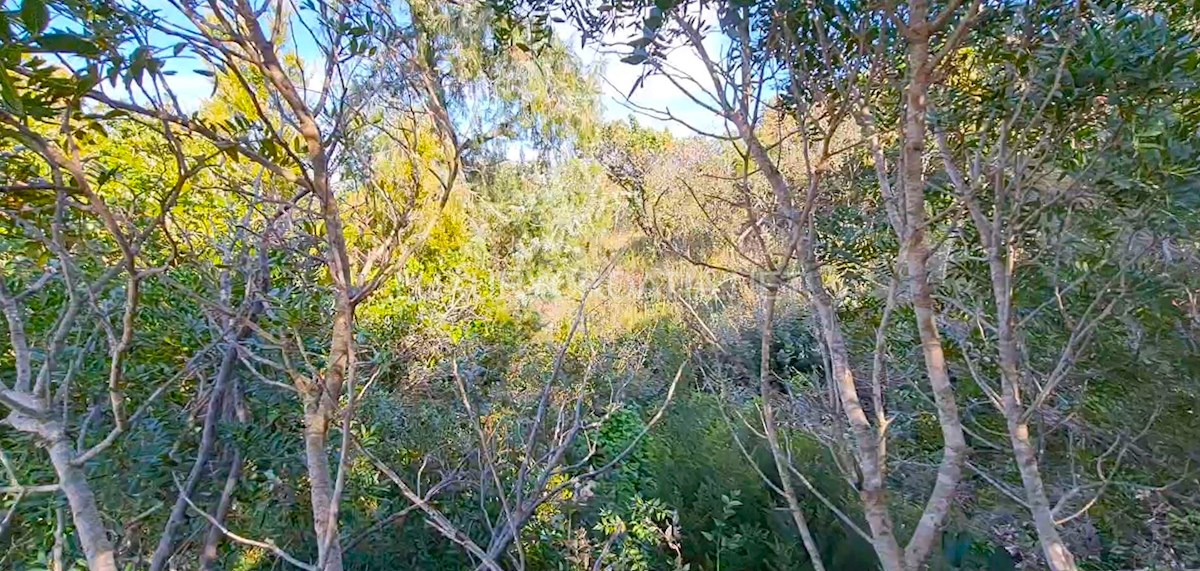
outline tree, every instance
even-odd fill
[[[1195,416],[1200,329],[1196,232],[1196,14],[1171,2],[1086,4],[682,2],[169,2],[152,9],[130,3],[12,0],[0,10],[0,305],[6,348],[0,352],[0,543],[0,566],[63,568],[82,557],[90,569],[255,568],[274,558],[299,569],[379,568],[748,567],[1008,568],[1018,558],[1047,568],[1185,566],[1196,558]],[[592,43],[621,50],[624,69],[673,88],[717,123],[688,123],[680,109],[635,108],[692,136],[599,121],[599,78],[556,35],[572,24]]]
[[[1169,238],[1145,209],[1145,203],[1121,197],[1109,160],[1128,168],[1131,163],[1114,157],[1124,154],[1136,165],[1144,156],[1132,142],[1146,137],[1137,125],[1152,116],[1152,124],[1178,124],[1173,108],[1192,83],[1178,75],[1180,69],[1157,62],[1186,60],[1191,40],[1168,30],[1162,20],[1131,15],[1118,8],[1091,10],[1082,5],[1052,4],[1016,14],[1000,28],[1019,35],[1019,54],[990,45],[973,48],[981,76],[994,75],[1006,94],[984,95],[997,103],[986,112],[962,105],[960,85],[947,85],[936,136],[944,169],[973,229],[967,247],[985,259],[992,290],[986,306],[959,293],[955,300],[963,318],[982,327],[962,353],[972,376],[1004,418],[1024,490],[1024,504],[1031,514],[1050,569],[1077,569],[1076,561],[1058,528],[1079,515],[1069,516],[1063,511],[1080,490],[1073,489],[1051,504],[1030,423],[1056,408],[1051,402],[1070,386],[1077,367],[1109,319],[1119,319],[1136,305],[1132,292],[1156,281],[1148,276],[1161,261],[1155,254]],[[1152,62],[1131,54],[1107,60],[1113,67],[1098,69],[1087,67],[1106,60],[1098,54],[1114,46],[1134,50],[1145,42],[1154,43]],[[1135,166],[1130,177],[1141,180],[1143,192],[1168,192],[1172,183]],[[1172,86],[1170,95],[1153,87],[1124,89],[1119,99],[1108,102],[1109,85]],[[1108,77],[1105,83],[1089,83],[1088,71]],[[985,364],[980,362],[982,346],[993,352]],[[1112,27],[1098,20],[1115,16],[1121,23]],[[1107,483],[1084,486],[1103,494]],[[1127,444],[1116,457],[1116,470],[1127,450]],[[999,376],[999,391],[988,379]],[[1007,62],[992,68],[993,57]]]
[[[126,370],[138,325],[142,288],[170,264],[153,245],[181,194],[211,157],[189,155],[173,131],[149,139],[169,158],[159,175],[160,188],[131,187],[122,192],[111,182],[112,172],[98,165],[106,148],[105,126],[82,103],[81,94],[96,86],[100,65],[112,65],[114,78],[126,70],[106,52],[128,39],[128,26],[134,16],[107,6],[46,5],[37,1],[24,4],[20,30],[12,31],[5,20],[4,109],[0,109],[0,127],[13,160],[6,162],[5,191],[32,197],[5,208],[7,234],[34,256],[6,259],[5,281],[12,280],[19,290],[0,283],[0,293],[13,352],[14,384],[3,388],[3,401],[9,411],[6,423],[31,436],[48,451],[61,489],[68,500],[79,539],[92,569],[116,569],[113,548],[83,466],[110,448],[171,386],[193,371],[187,366],[150,392],[134,391],[142,400],[132,414],[127,408]],[[72,387],[82,360],[89,351],[68,345],[71,337],[86,323],[102,332],[108,348],[106,390],[113,426],[98,443],[85,445],[90,413],[74,441],[70,436],[71,414],[81,393],[89,403],[97,386]],[[47,29],[50,7],[64,14],[112,18],[111,26],[88,26],[82,32],[64,33]],[[85,71],[73,74],[30,54],[56,51],[95,57]],[[31,330],[30,302],[42,303],[47,296],[54,301],[45,308],[57,315],[51,326]]]
[[[966,447],[933,312],[927,265],[929,250],[924,234],[924,172],[921,165],[925,136],[923,103],[934,67],[946,53],[953,52],[979,5],[959,16],[956,4],[933,16],[924,2],[908,5],[903,17],[886,9],[853,15],[860,20],[835,23],[845,34],[836,45],[823,33],[832,21],[818,10],[794,7],[683,3],[650,8],[644,20],[633,9],[614,18],[601,11],[580,19],[593,34],[632,23],[643,25],[642,36],[631,43],[635,50],[625,61],[645,65],[646,73],[660,74],[697,104],[725,120],[727,135],[707,133],[693,125],[696,132],[741,144],[748,174],[752,164],[774,194],[765,211],[775,228],[761,229],[765,221],[751,209],[747,218],[752,233],[780,234],[782,257],[759,267],[766,279],[767,308],[794,260],[798,264],[804,287],[817,314],[841,405],[854,438],[862,499],[876,548],[885,569],[917,568],[930,555],[960,479]],[[886,495],[884,441],[887,423],[881,397],[875,399],[875,427],[861,405],[841,320],[822,277],[817,254],[819,239],[813,232],[813,213],[829,191],[827,175],[834,157],[845,150],[836,147],[837,132],[850,117],[868,120],[856,96],[850,94],[860,77],[853,64],[844,62],[865,39],[868,25],[877,39],[893,33],[886,22],[897,20],[910,49],[912,73],[904,90],[909,106],[902,137],[906,156],[901,196],[890,196],[887,165],[879,165],[887,209],[902,244],[922,347],[943,433],[943,461],[932,493],[910,541],[903,554],[895,538]],[[790,83],[790,110],[797,123],[793,140],[802,150],[803,186],[788,180],[771,149],[787,144],[789,136],[768,145],[761,137],[765,105],[761,94],[780,78]],[[672,66],[665,55],[675,41],[695,52],[706,72],[693,77]],[[722,58],[710,54],[703,21],[714,14],[729,45]],[[939,54],[929,56],[931,37],[953,20],[959,20]],[[769,441],[775,429],[769,402],[772,396],[763,370],[764,421]],[[882,341],[876,347],[874,395],[881,395]],[[786,498],[794,498],[778,445],[774,445]],[[805,35],[819,39],[816,48],[797,44],[797,24]],[[802,535],[806,525],[797,519]],[[795,514],[799,506],[790,499]],[[764,326],[769,330],[770,311]]]

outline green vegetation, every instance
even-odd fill
[[[479,2],[0,0],[0,545],[0,570],[463,570],[1168,570],[1200,567],[1200,68],[1200,11],[1176,1],[899,2],[519,1]],[[588,46],[618,51],[622,69],[687,101],[684,109],[641,109],[650,120],[604,121],[606,69],[587,67],[563,38],[570,29]]]

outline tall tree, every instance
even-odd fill
[[[831,7],[828,18],[819,7],[778,5],[740,5],[736,3],[682,2],[642,6],[635,4],[620,12],[579,3],[568,8],[590,35],[599,38],[610,31],[640,27],[641,33],[627,44],[633,49],[624,62],[644,66],[644,75],[660,75],[704,109],[724,120],[726,133],[714,133],[696,125],[686,125],[698,133],[739,143],[775,196],[766,212],[785,242],[783,262],[766,267],[767,275],[784,276],[793,259],[799,265],[803,286],[817,314],[841,408],[854,437],[861,497],[877,553],[885,569],[917,569],[929,557],[952,505],[967,450],[936,322],[928,273],[929,248],[925,234],[925,100],[937,62],[955,49],[979,5],[964,9],[955,3],[934,14],[925,2],[912,3],[901,9],[868,9],[851,17]],[[812,216],[830,189],[828,176],[833,156],[845,150],[835,147],[836,133],[847,118],[863,114],[862,103],[848,94],[859,78],[857,50],[866,49],[867,38],[884,38],[898,30],[902,32],[910,57],[909,78],[903,90],[906,103],[899,194],[886,196],[887,207],[901,243],[924,356],[924,367],[932,387],[943,438],[941,468],[913,534],[904,550],[897,541],[887,498],[885,442],[887,425],[881,402],[875,402],[876,421],[873,426],[860,401],[851,356],[835,301],[823,280]],[[772,150],[785,142],[766,144],[762,137],[764,110],[770,107],[763,94],[790,81],[791,110],[797,124],[794,143],[803,149],[803,185],[790,181]],[[680,45],[697,56],[704,70],[692,75],[672,65],[668,52]],[[826,32],[836,18],[858,18],[835,24],[846,32],[834,42]],[[932,39],[939,33],[946,38],[940,52],[931,54]],[[707,40],[711,19],[718,21],[718,40]],[[819,39],[815,46],[799,44],[799,36]],[[890,184],[886,164],[881,166],[881,183]],[[758,216],[750,216],[752,229],[763,223]],[[790,478],[780,462],[780,479]]]

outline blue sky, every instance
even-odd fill
[[[694,102],[667,79],[661,76],[650,76],[634,91],[633,87],[642,72],[642,66],[623,63],[619,59],[630,49],[621,45],[626,38],[608,35],[595,45],[580,48],[579,34],[565,25],[555,26],[556,32],[586,65],[601,66],[602,97],[605,118],[611,120],[624,119],[633,115],[642,124],[665,128],[679,135],[694,135],[693,131],[675,121],[659,119],[630,107],[637,107],[658,110],[669,110],[672,115],[698,128],[711,132],[721,133],[725,130],[720,118]],[[673,51],[667,56],[667,65],[696,79],[706,87],[711,87],[703,62],[692,49],[681,48]],[[714,34],[706,38],[704,43],[707,52],[714,56],[719,53],[720,38]],[[711,21],[711,15],[706,14],[705,21]]]
[[[603,114],[607,120],[621,120],[634,115],[641,124],[667,129],[679,135],[692,135],[692,131],[677,122],[659,119],[632,109],[629,104],[657,110],[669,110],[672,114],[697,127],[712,132],[724,132],[724,127],[720,119],[694,102],[663,77],[650,76],[636,91],[631,89],[641,73],[641,67],[620,62],[621,52],[629,49],[621,46],[623,38],[614,36],[602,38],[600,42],[581,48],[578,33],[564,25],[556,25],[555,32],[576,54],[586,65],[598,67],[601,78]],[[168,81],[184,109],[189,111],[197,109],[213,90],[212,79],[192,70],[205,67],[195,59],[181,58],[168,63],[168,68],[176,72]],[[700,60],[692,50],[680,49],[671,53],[667,59],[669,66],[700,79],[708,77]],[[180,21],[183,17],[161,0],[150,0],[147,5],[161,10],[166,18]],[[309,72],[310,89],[318,86],[323,79],[318,65],[313,65]],[[716,53],[720,41],[714,36],[705,41],[710,53]],[[115,96],[128,96],[121,85],[112,90]],[[306,57],[306,60],[318,61],[319,57]],[[297,38],[302,44],[306,38]]]

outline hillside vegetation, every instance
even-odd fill
[[[688,0],[205,0],[0,0],[0,569],[33,570],[813,570],[1180,570],[1200,568],[1200,11],[1191,3],[1166,0],[734,1]],[[637,90],[667,88],[673,108],[646,108]],[[607,67],[584,64],[586,50],[615,53]],[[632,93],[613,92],[615,74],[638,76]],[[624,104],[637,116],[612,122],[602,110]]]

